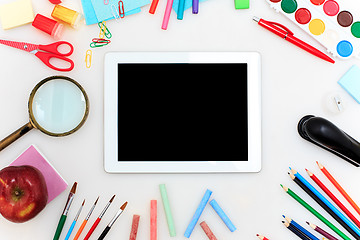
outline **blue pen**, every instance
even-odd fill
[[[179,0],[178,10],[177,14],[177,18],[178,20],[182,20],[183,18],[185,6],[185,0]]]
[[[73,222],[72,223],[68,232],[65,238],[65,240],[68,240],[69,239],[72,232],[74,228],[80,214],[84,205],[85,201],[84,199],[83,202],[75,217]]]
[[[236,228],[228,217],[222,209],[214,199],[210,201],[210,204],[222,220],[229,229],[232,233],[233,232],[237,229]]]
[[[319,240],[319,238],[318,238],[312,234],[304,228],[299,224],[290,218],[286,217],[283,214],[283,216],[288,222],[292,224],[303,232],[309,237],[312,239],[310,240]]]
[[[196,211],[193,217],[184,234],[185,237],[188,238],[189,238],[203,211],[212,193],[213,192],[207,189]]]
[[[346,225],[358,235],[358,238],[356,239],[360,239],[360,230],[348,219],[336,208],[335,208],[333,204],[332,204],[319,192],[303,177],[295,170],[290,168],[291,171],[294,175],[296,177],[314,193],[318,198],[336,214]]]

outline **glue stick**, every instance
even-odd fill
[[[68,24],[75,28],[77,28],[79,23],[81,19],[81,14],[76,11],[70,9],[62,6],[60,5],[56,5],[54,8],[52,13],[51,16],[56,19],[63,22]]]
[[[52,19],[46,17],[40,14],[37,14],[32,24],[34,27],[52,36],[56,39],[60,39],[63,31],[63,25]]]

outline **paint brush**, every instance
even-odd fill
[[[120,209],[113,218],[103,231],[99,237],[98,240],[103,240],[111,228],[112,226],[122,213],[124,210],[127,204],[127,202],[125,202],[120,208]]]
[[[75,182],[72,187],[69,194],[66,204],[60,219],[54,236],[53,240],[58,240],[60,236],[66,220],[67,216],[68,213],[74,197],[76,190],[77,186],[77,182]]]
[[[71,225],[65,238],[65,240],[68,240],[69,239],[72,232],[74,228],[80,214],[84,205],[85,201],[85,199],[84,199],[81,206],[78,211]]]
[[[82,224],[76,234],[73,240],[77,240],[82,232],[88,221],[94,209],[95,208],[98,201],[99,197],[98,197],[93,205],[90,210],[88,214],[84,220]]]
[[[115,195],[113,195],[113,196],[109,201],[103,210],[100,214],[96,221],[94,223],[89,231],[85,237],[84,240],[88,240],[95,229],[101,220],[107,210],[115,197]]]

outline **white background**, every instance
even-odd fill
[[[281,183],[291,188],[323,214],[331,219],[322,209],[291,181],[287,174],[289,166],[298,170],[307,178],[304,168],[311,170],[343,201],[342,197],[337,193],[317,167],[315,161],[319,161],[327,167],[345,188],[353,199],[360,204],[359,179],[358,169],[339,158],[303,140],[297,133],[297,123],[304,115],[311,114],[326,118],[356,139],[360,139],[359,106],[336,82],[354,64],[360,65],[358,60],[337,61],[334,65],[317,58],[274,35],[257,25],[252,19],[254,15],[268,20],[277,21],[287,26],[300,38],[323,50],[323,48],[285,17],[271,9],[264,0],[251,1],[249,10],[235,10],[233,0],[209,0],[201,3],[199,15],[192,15],[191,10],[187,10],[182,21],[177,20],[173,11],[167,31],[162,30],[161,26],[166,0],[160,0],[155,16],[148,13],[149,6],[143,7],[141,13],[124,18],[120,22],[110,21],[108,26],[113,35],[110,46],[93,50],[92,66],[87,70],[84,60],[91,39],[99,35],[98,25],[84,26],[76,30],[66,27],[63,38],[75,45],[75,52],[71,57],[75,63],[75,69],[65,75],[74,78],[84,87],[90,98],[90,115],[84,126],[75,134],[61,138],[53,138],[33,130],[0,153],[1,167],[5,167],[32,144],[36,145],[68,182],[70,187],[52,202],[35,218],[27,223],[15,224],[0,217],[1,239],[11,240],[36,239],[52,239],[72,183],[78,181],[78,190],[61,237],[63,240],[81,202],[86,198],[86,204],[73,233],[74,235],[97,196],[100,200],[83,234],[85,234],[112,195],[117,195],[91,239],[96,239],[125,200],[130,204],[108,234],[107,239],[128,239],[133,214],[141,215],[138,236],[139,240],[149,239],[149,208],[151,199],[158,199],[158,239],[170,239],[158,185],[162,183],[166,184],[176,226],[177,236],[171,239],[184,239],[183,234],[207,187],[213,191],[213,196],[223,208],[238,229],[231,233],[208,204],[200,220],[206,220],[218,239],[256,239],[257,232],[271,239],[287,239],[295,237],[281,224],[283,213],[305,226],[305,220],[324,226],[323,224],[308,212],[280,188]],[[103,64],[104,54],[110,51],[257,51],[262,55],[263,153],[263,166],[261,173],[225,174],[107,174],[103,169]],[[42,79],[59,73],[49,69],[33,55],[5,46],[0,46],[0,104],[1,118],[0,136],[6,136],[28,121],[27,102],[32,88]],[[0,37],[4,39],[46,44],[53,43],[53,39],[29,25],[5,31],[0,28]],[[334,92],[340,93],[346,105],[345,111],[339,114],[332,114],[326,106],[327,95]],[[34,12],[49,16],[54,6],[45,0],[33,0]],[[190,239],[208,239],[200,227],[196,226]],[[80,3],[66,0],[63,5],[80,11]],[[124,77],[131,78],[137,74],[124,72]],[[157,77],[161,72],[149,73],[149,78]]]

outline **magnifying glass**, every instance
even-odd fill
[[[41,81],[35,86],[30,95],[28,104],[29,118],[29,122],[14,132],[4,139],[0,141],[0,151],[34,128],[38,129],[48,135],[57,137],[60,136],[65,136],[75,132],[83,125],[87,118],[89,110],[89,101],[86,93],[79,83],[69,77],[59,76],[51,76]]]

